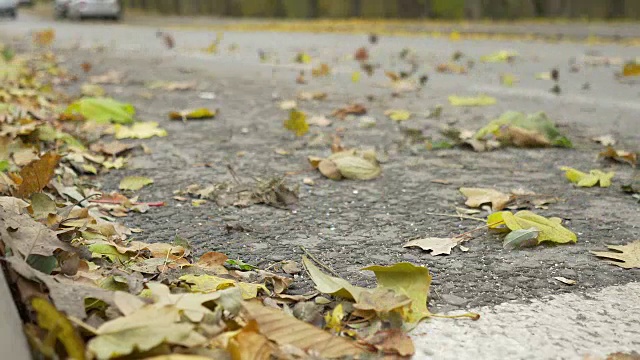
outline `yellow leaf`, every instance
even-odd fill
[[[330,73],[330,67],[325,63],[321,63],[317,68],[313,68],[312,71],[312,76],[315,77],[324,77],[329,75]]]
[[[351,76],[351,81],[354,83],[356,83],[360,81],[361,77],[361,73],[358,71],[354,71]]]
[[[295,59],[296,62],[304,64],[307,64],[311,62],[311,57],[307,53],[301,52],[299,53],[298,53]]]
[[[317,289],[320,292],[337,296],[348,299],[354,300],[358,298],[361,292],[367,290],[366,288],[358,287],[351,284],[348,281],[341,278],[329,276],[324,273],[319,269],[303,255],[302,261]]]
[[[48,331],[49,335],[54,337],[63,344],[69,358],[80,360],[85,360],[84,342],[73,326],[70,321],[51,304],[46,300],[40,297],[34,297],[31,302],[32,308],[36,311],[38,326],[42,329]]]
[[[483,56],[479,59],[483,62],[505,62],[513,60],[514,58],[518,56],[518,53],[514,51],[506,50],[502,50],[488,55]]]
[[[162,137],[168,136],[166,130],[159,128],[157,122],[140,122],[134,124],[130,127],[118,124],[114,124],[115,135],[116,139],[134,138],[139,139],[145,139],[150,138],[155,136]]]
[[[569,181],[576,184],[580,187],[592,187],[599,183],[600,187],[609,187],[611,184],[611,180],[615,174],[614,172],[605,173],[599,170],[591,170],[589,174],[580,171],[569,167],[561,167],[561,170],[565,171],[565,175]]]
[[[461,40],[461,34],[457,31],[452,31],[449,36],[450,41],[457,41]]]
[[[338,304],[332,311],[325,314],[325,318],[326,328],[330,329],[335,333],[340,333],[342,326],[342,321],[345,315],[345,313],[342,304]]]
[[[640,76],[640,63],[631,62],[624,65],[623,70],[623,76],[627,77],[632,76]]]
[[[411,115],[412,115],[410,111],[399,109],[393,109],[385,111],[385,115],[389,116],[389,118],[395,121],[404,121],[410,119]]]
[[[495,98],[482,94],[475,97],[462,97],[453,95],[448,98],[451,105],[456,106],[484,106],[493,105],[497,102]]]
[[[426,267],[418,266],[406,262],[387,266],[370,266],[362,269],[373,271],[376,277],[379,288],[392,289],[395,293],[404,295],[411,299],[411,304],[409,309],[403,313],[403,318],[410,323],[416,323],[422,319],[431,315],[427,307],[427,300],[432,277]]]
[[[538,237],[538,244],[547,241],[558,243],[564,243],[577,242],[577,235],[561,225],[561,220],[557,218],[547,218],[537,215],[530,211],[524,210],[513,214],[507,210],[496,214],[501,214],[491,216],[487,219],[487,223],[492,225],[500,216],[508,229],[512,231],[519,230],[524,230],[534,228],[541,232]]]
[[[244,328],[232,337],[229,341],[227,348],[232,360],[270,360],[274,351],[274,347],[267,337],[260,333],[258,325],[255,320],[250,320]]]
[[[33,41],[36,45],[43,46],[48,46],[52,44],[55,39],[55,30],[51,29],[47,29],[45,30],[37,31],[33,33]]]
[[[196,275],[188,274],[180,277],[179,279],[189,283],[192,291],[207,293],[213,292],[231,287],[236,287],[241,290],[242,298],[246,300],[256,298],[259,290],[263,290],[266,294],[270,295],[270,292],[264,284],[259,284],[240,282],[211,275]]]
[[[309,125],[306,121],[306,113],[292,109],[289,115],[289,119],[284,121],[284,127],[289,130],[293,132],[298,136],[302,136],[307,133],[309,129]]]
[[[139,176],[129,176],[122,179],[119,184],[119,189],[124,190],[136,191],[139,190],[145,186],[152,184],[154,182],[151,178]]]

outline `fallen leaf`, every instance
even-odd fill
[[[179,82],[171,82],[158,81],[147,84],[147,88],[152,89],[159,89],[167,91],[182,91],[195,89],[197,85],[197,81]]]
[[[353,71],[351,75],[351,81],[354,83],[358,83],[360,81],[361,77],[361,73],[358,71]]]
[[[154,136],[163,137],[167,136],[167,131],[158,127],[160,125],[156,122],[138,122],[129,127],[118,124],[116,124],[114,128],[115,134],[115,139],[124,139],[128,138],[143,139],[154,137]]]
[[[453,95],[448,98],[451,105],[456,106],[484,106],[493,105],[497,102],[495,98],[485,95],[481,95],[474,97],[462,97]]]
[[[99,359],[109,359],[130,354],[135,350],[142,352],[149,350],[163,343],[190,346],[198,345],[204,343],[206,339],[194,330],[196,325],[189,323],[179,323],[180,317],[179,309],[173,306],[167,306],[163,308],[158,308],[151,306],[146,306],[131,314],[111,320],[100,326],[97,330],[97,336],[91,339],[87,345],[87,349]]]
[[[36,31],[33,32],[33,41],[36,45],[43,46],[50,46],[53,42],[55,39],[55,34],[56,34],[54,29],[49,28],[44,30]]]
[[[558,276],[553,278],[554,279],[567,285],[574,285],[578,282],[575,280],[574,280],[563,277]]]
[[[315,77],[325,77],[329,75],[331,71],[329,66],[325,63],[321,63],[317,68],[313,68],[312,71],[312,76]]]
[[[293,109],[289,112],[289,119],[285,120],[283,124],[286,129],[291,131],[298,136],[302,136],[307,133],[309,129],[309,125],[306,121],[306,113]]]
[[[298,63],[307,64],[311,62],[311,57],[309,54],[302,52],[300,52],[296,55],[295,60]]]
[[[119,189],[124,190],[136,191],[139,190],[145,186],[152,184],[154,182],[151,178],[139,176],[127,176],[120,181],[119,185]]]
[[[329,159],[322,159],[319,163],[317,167],[321,174],[330,179],[335,180],[342,180],[342,175],[338,169],[336,163]]]
[[[616,144],[616,140],[615,139],[612,135],[608,134],[591,138],[591,140],[604,146],[608,147],[612,146]]]
[[[611,251],[591,251],[595,256],[607,259],[607,263],[627,269],[636,268],[640,268],[640,239],[625,245],[606,245]]]
[[[327,93],[325,92],[302,92],[298,94],[297,99],[307,101],[312,100],[323,100],[327,98]]]
[[[409,120],[412,114],[412,113],[406,110],[396,109],[391,109],[393,110],[388,110],[383,113],[391,119],[391,120],[398,121],[402,121]]]
[[[91,84],[120,84],[123,79],[123,74],[115,70],[111,70],[104,74],[92,76],[88,79]]]
[[[439,64],[436,68],[436,71],[440,73],[461,74],[465,74],[467,73],[467,69],[463,66],[455,63],[441,63],[443,64]]]
[[[40,297],[34,297],[31,301],[31,305],[37,315],[37,323],[40,328],[47,331],[47,337],[51,337],[57,339],[65,348],[67,356],[72,359],[81,360],[85,360],[85,347],[82,339],[70,321],[50,303],[46,300]]]
[[[505,86],[512,87],[517,81],[518,83],[518,78],[514,76],[516,75],[506,73],[508,74],[502,74],[500,77],[501,84]]]
[[[86,83],[88,84],[83,84],[81,87],[81,92],[83,96],[92,97],[100,97],[104,96],[106,92],[105,91],[100,85],[94,84],[90,84]]]
[[[508,203],[512,200],[512,196],[505,194],[494,189],[482,188],[460,188],[459,190],[467,199],[464,204],[472,208],[479,208],[483,205],[489,203],[492,205],[492,211],[499,211],[505,208]]]
[[[273,355],[276,351],[273,345],[266,336],[260,333],[258,324],[255,320],[251,320],[234,336],[229,341],[227,348],[232,360],[268,360],[273,358]]]
[[[374,161],[368,160],[362,157],[356,156],[340,156],[342,157],[329,158],[336,166],[343,178],[354,180],[371,180],[377,178],[381,173],[381,167]]]
[[[630,62],[626,64],[625,64],[623,68],[622,74],[624,77],[639,76],[640,76],[640,63],[634,62]]]
[[[599,153],[599,157],[612,160],[619,162],[623,162],[628,164],[634,167],[638,164],[638,153],[630,152],[622,150],[616,150],[609,145],[605,150]]]
[[[369,59],[369,54],[366,48],[364,47],[362,47],[357,49],[354,55],[354,59],[357,61],[365,61]]]
[[[508,50],[502,50],[497,52],[487,55],[480,57],[480,61],[489,63],[502,62],[509,62],[514,60],[518,55],[517,51]]]
[[[431,255],[435,256],[438,255],[447,255],[451,254],[452,249],[454,248],[461,242],[459,238],[438,238],[432,237],[430,238],[424,238],[420,239],[412,240],[403,245],[403,247],[418,247],[426,251],[431,251]]]
[[[295,100],[285,100],[287,101],[282,101],[279,105],[280,109],[284,110],[288,110],[295,109],[297,106],[297,104]]]
[[[533,228],[528,229],[521,229],[510,232],[504,239],[503,244],[503,248],[508,250],[519,248],[530,247],[534,246],[538,244],[538,237],[540,233],[539,229]]]
[[[31,204],[29,209],[34,219],[39,220],[47,218],[51,214],[57,214],[57,209],[56,202],[47,195],[43,193],[35,193],[31,195]]]
[[[17,190],[16,195],[21,198],[29,197],[32,194],[40,191],[45,188],[53,176],[56,169],[61,158],[61,156],[53,152],[48,152],[39,159],[33,161],[22,168],[19,174],[22,180]]]
[[[243,306],[249,318],[256,321],[262,334],[279,345],[292,345],[306,351],[311,351],[321,358],[329,358],[352,357],[363,355],[365,351],[356,346],[355,342],[345,338],[335,336],[286,314],[279,310],[267,307],[255,302],[244,302]]]
[[[498,118],[493,120],[475,133],[473,136],[474,139],[486,141],[492,140],[496,140],[505,145],[511,145],[525,147],[542,147],[547,146],[568,147],[572,147],[571,142],[564,136],[559,131],[551,120],[542,112],[527,115],[522,113],[511,111],[507,111]]]
[[[410,336],[400,329],[394,328],[395,329],[381,330],[377,331],[376,333],[362,340],[361,342],[372,346],[380,352],[386,355],[398,355],[402,357],[408,357],[414,355],[415,349],[413,342]]]
[[[185,110],[177,112],[170,112],[168,117],[172,120],[180,120],[184,121],[189,120],[197,120],[210,119],[215,117],[217,112],[216,110],[210,110],[206,108],[199,108],[197,109],[189,110]]]
[[[134,148],[134,145],[121,142],[117,141],[113,141],[108,143],[97,143],[91,144],[90,148],[92,151],[99,152],[112,156],[115,156],[119,154]]]
[[[332,121],[324,116],[313,116],[306,122],[310,125],[322,127],[326,127],[331,125]]]
[[[577,235],[561,225],[562,220],[558,218],[545,218],[527,210],[523,210],[513,214],[508,211],[497,212],[490,215],[487,219],[487,223],[490,229],[500,229],[504,226],[511,231],[530,229],[534,228],[540,232],[538,236],[538,244],[547,241],[558,243],[564,243],[577,242]]]
[[[111,98],[99,97],[84,97],[68,106],[64,113],[67,115],[80,115],[87,120],[99,123],[107,123],[111,122],[121,124],[129,124],[134,121],[135,109],[131,104],[119,102]]]
[[[352,104],[345,107],[335,110],[332,114],[332,116],[334,116],[342,120],[344,120],[345,119],[347,115],[363,115],[367,113],[367,110],[363,105],[359,104]]]
[[[422,319],[431,315],[427,307],[427,299],[432,278],[426,267],[418,266],[406,262],[387,266],[370,266],[362,269],[374,272],[379,287],[393,290],[398,294],[406,295],[411,301],[410,308],[402,314],[404,319],[409,323],[416,323]]]
[[[323,293],[338,296],[347,299],[354,300],[358,299],[362,291],[367,291],[368,289],[352,285],[348,281],[341,278],[326,275],[305,256],[303,256],[302,259],[303,264],[315,286],[317,290]]]
[[[362,291],[357,301],[353,306],[356,309],[366,311],[374,311],[380,314],[387,314],[393,311],[398,310],[406,306],[410,305],[412,300],[407,296],[396,292],[393,290],[379,287],[371,290]]]
[[[576,184],[580,187],[592,187],[598,184],[602,187],[609,187],[611,184],[611,180],[615,174],[614,172],[605,173],[599,170],[591,170],[589,174],[580,171],[569,167],[561,167],[560,169],[565,172],[565,177],[571,182]]]

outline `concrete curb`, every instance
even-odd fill
[[[0,320],[0,347],[3,359],[20,360],[28,360],[32,358],[28,343],[23,331],[23,325],[17,309],[11,292],[5,277],[4,269],[0,265]]]

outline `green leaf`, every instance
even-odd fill
[[[70,115],[79,114],[89,121],[100,123],[108,123],[110,122],[124,124],[128,124],[134,122],[135,108],[131,104],[119,102],[111,98],[99,97],[85,97],[73,103],[66,109],[65,114]]]
[[[36,254],[32,254],[27,257],[26,261],[30,266],[39,271],[48,275],[50,275],[57,266],[58,264],[57,258],[54,256],[44,256]]]
[[[496,104],[498,102],[495,98],[482,94],[475,97],[464,97],[453,95],[448,98],[451,105],[456,106],[462,106],[466,107],[475,106],[487,106]]]
[[[302,136],[308,132],[309,126],[306,120],[306,113],[293,109],[290,111],[289,118],[282,123],[286,129],[294,132],[298,136]]]
[[[605,173],[599,170],[591,170],[589,174],[580,171],[569,167],[561,167],[561,171],[565,171],[565,175],[569,181],[576,184],[580,187],[593,187],[599,183],[600,187],[609,187],[611,184],[611,180],[615,174],[614,172]]]
[[[229,259],[224,262],[228,265],[238,267],[240,270],[245,271],[250,271],[256,269],[257,269],[257,267],[246,263],[243,261],[239,259],[233,260],[234,259]]]
[[[320,292],[333,295],[347,299],[356,300],[359,298],[361,292],[368,290],[368,289],[352,285],[348,281],[341,278],[326,275],[305,256],[303,256],[302,261],[317,289]]]
[[[557,243],[564,243],[577,242],[577,238],[576,234],[565,228],[561,224],[562,220],[558,218],[547,218],[537,215],[530,211],[524,210],[513,214],[508,211],[504,211],[492,214],[488,217],[487,222],[490,228],[499,228],[500,224],[496,224],[496,222],[504,221],[504,225],[511,231],[521,230],[534,228],[540,231],[537,243],[539,244],[545,241],[549,241]]]
[[[118,262],[123,263],[128,261],[132,257],[128,254],[122,254],[112,245],[104,243],[89,244],[87,247],[92,253],[92,257],[96,258],[101,257],[106,257],[112,262]]]
[[[120,190],[128,190],[135,191],[139,190],[145,186],[152,184],[154,182],[151,178],[139,176],[127,176],[120,181],[119,186]]]
[[[394,291],[398,294],[402,294],[408,297],[411,301],[410,310],[402,315],[408,323],[416,323],[422,319],[431,315],[427,307],[427,299],[432,278],[426,267],[418,266],[406,262],[387,266],[371,266],[361,269],[366,270],[373,271],[376,276],[379,288],[390,289]]]
[[[136,123],[129,127],[116,124],[114,128],[116,140],[117,139],[133,138],[140,139],[145,139],[150,138],[155,136],[162,137],[167,136],[167,131],[158,127],[160,125],[156,122],[140,122]]]
[[[9,169],[10,165],[9,161],[7,160],[4,160],[0,161],[0,172],[5,172]]]
[[[546,142],[538,145],[540,146],[550,145],[558,147],[572,147],[572,143],[564,136],[559,131],[551,120],[542,112],[527,115],[521,112],[507,111],[498,118],[493,120],[475,133],[474,138],[480,140],[487,140],[496,139],[506,143],[514,143],[515,137],[519,135],[521,136],[523,132],[529,135],[540,134]]]
[[[535,228],[531,228],[527,229],[516,230],[509,233],[505,238],[503,244],[503,248],[507,249],[511,249],[534,246],[538,244],[537,238],[540,232]]]

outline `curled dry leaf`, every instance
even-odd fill
[[[435,256],[438,255],[447,255],[451,254],[452,249],[454,248],[462,242],[460,238],[438,238],[432,237],[430,238],[424,238],[420,239],[412,240],[403,245],[403,247],[418,247],[426,251],[431,251],[431,255]]]
[[[485,204],[491,204],[492,208],[492,211],[499,211],[505,208],[508,203],[513,199],[512,196],[503,193],[494,189],[484,188],[460,188],[459,190],[467,199],[464,205],[474,208],[478,208]]]
[[[329,159],[322,159],[318,165],[318,169],[322,175],[332,180],[342,180],[342,175],[339,170],[335,162]]]
[[[342,120],[344,120],[345,119],[347,115],[363,115],[367,113],[367,110],[363,105],[359,104],[352,104],[345,107],[337,109],[332,113],[332,116],[334,116]]]
[[[622,150],[617,150],[610,146],[608,146],[605,150],[599,153],[599,157],[616,161],[626,163],[634,167],[638,164],[638,153],[630,152]]]
[[[370,336],[362,340],[361,342],[367,345],[372,346],[378,351],[386,355],[398,355],[402,357],[406,357],[414,355],[415,351],[415,348],[410,336],[400,329],[394,328],[395,329],[381,330]]]

